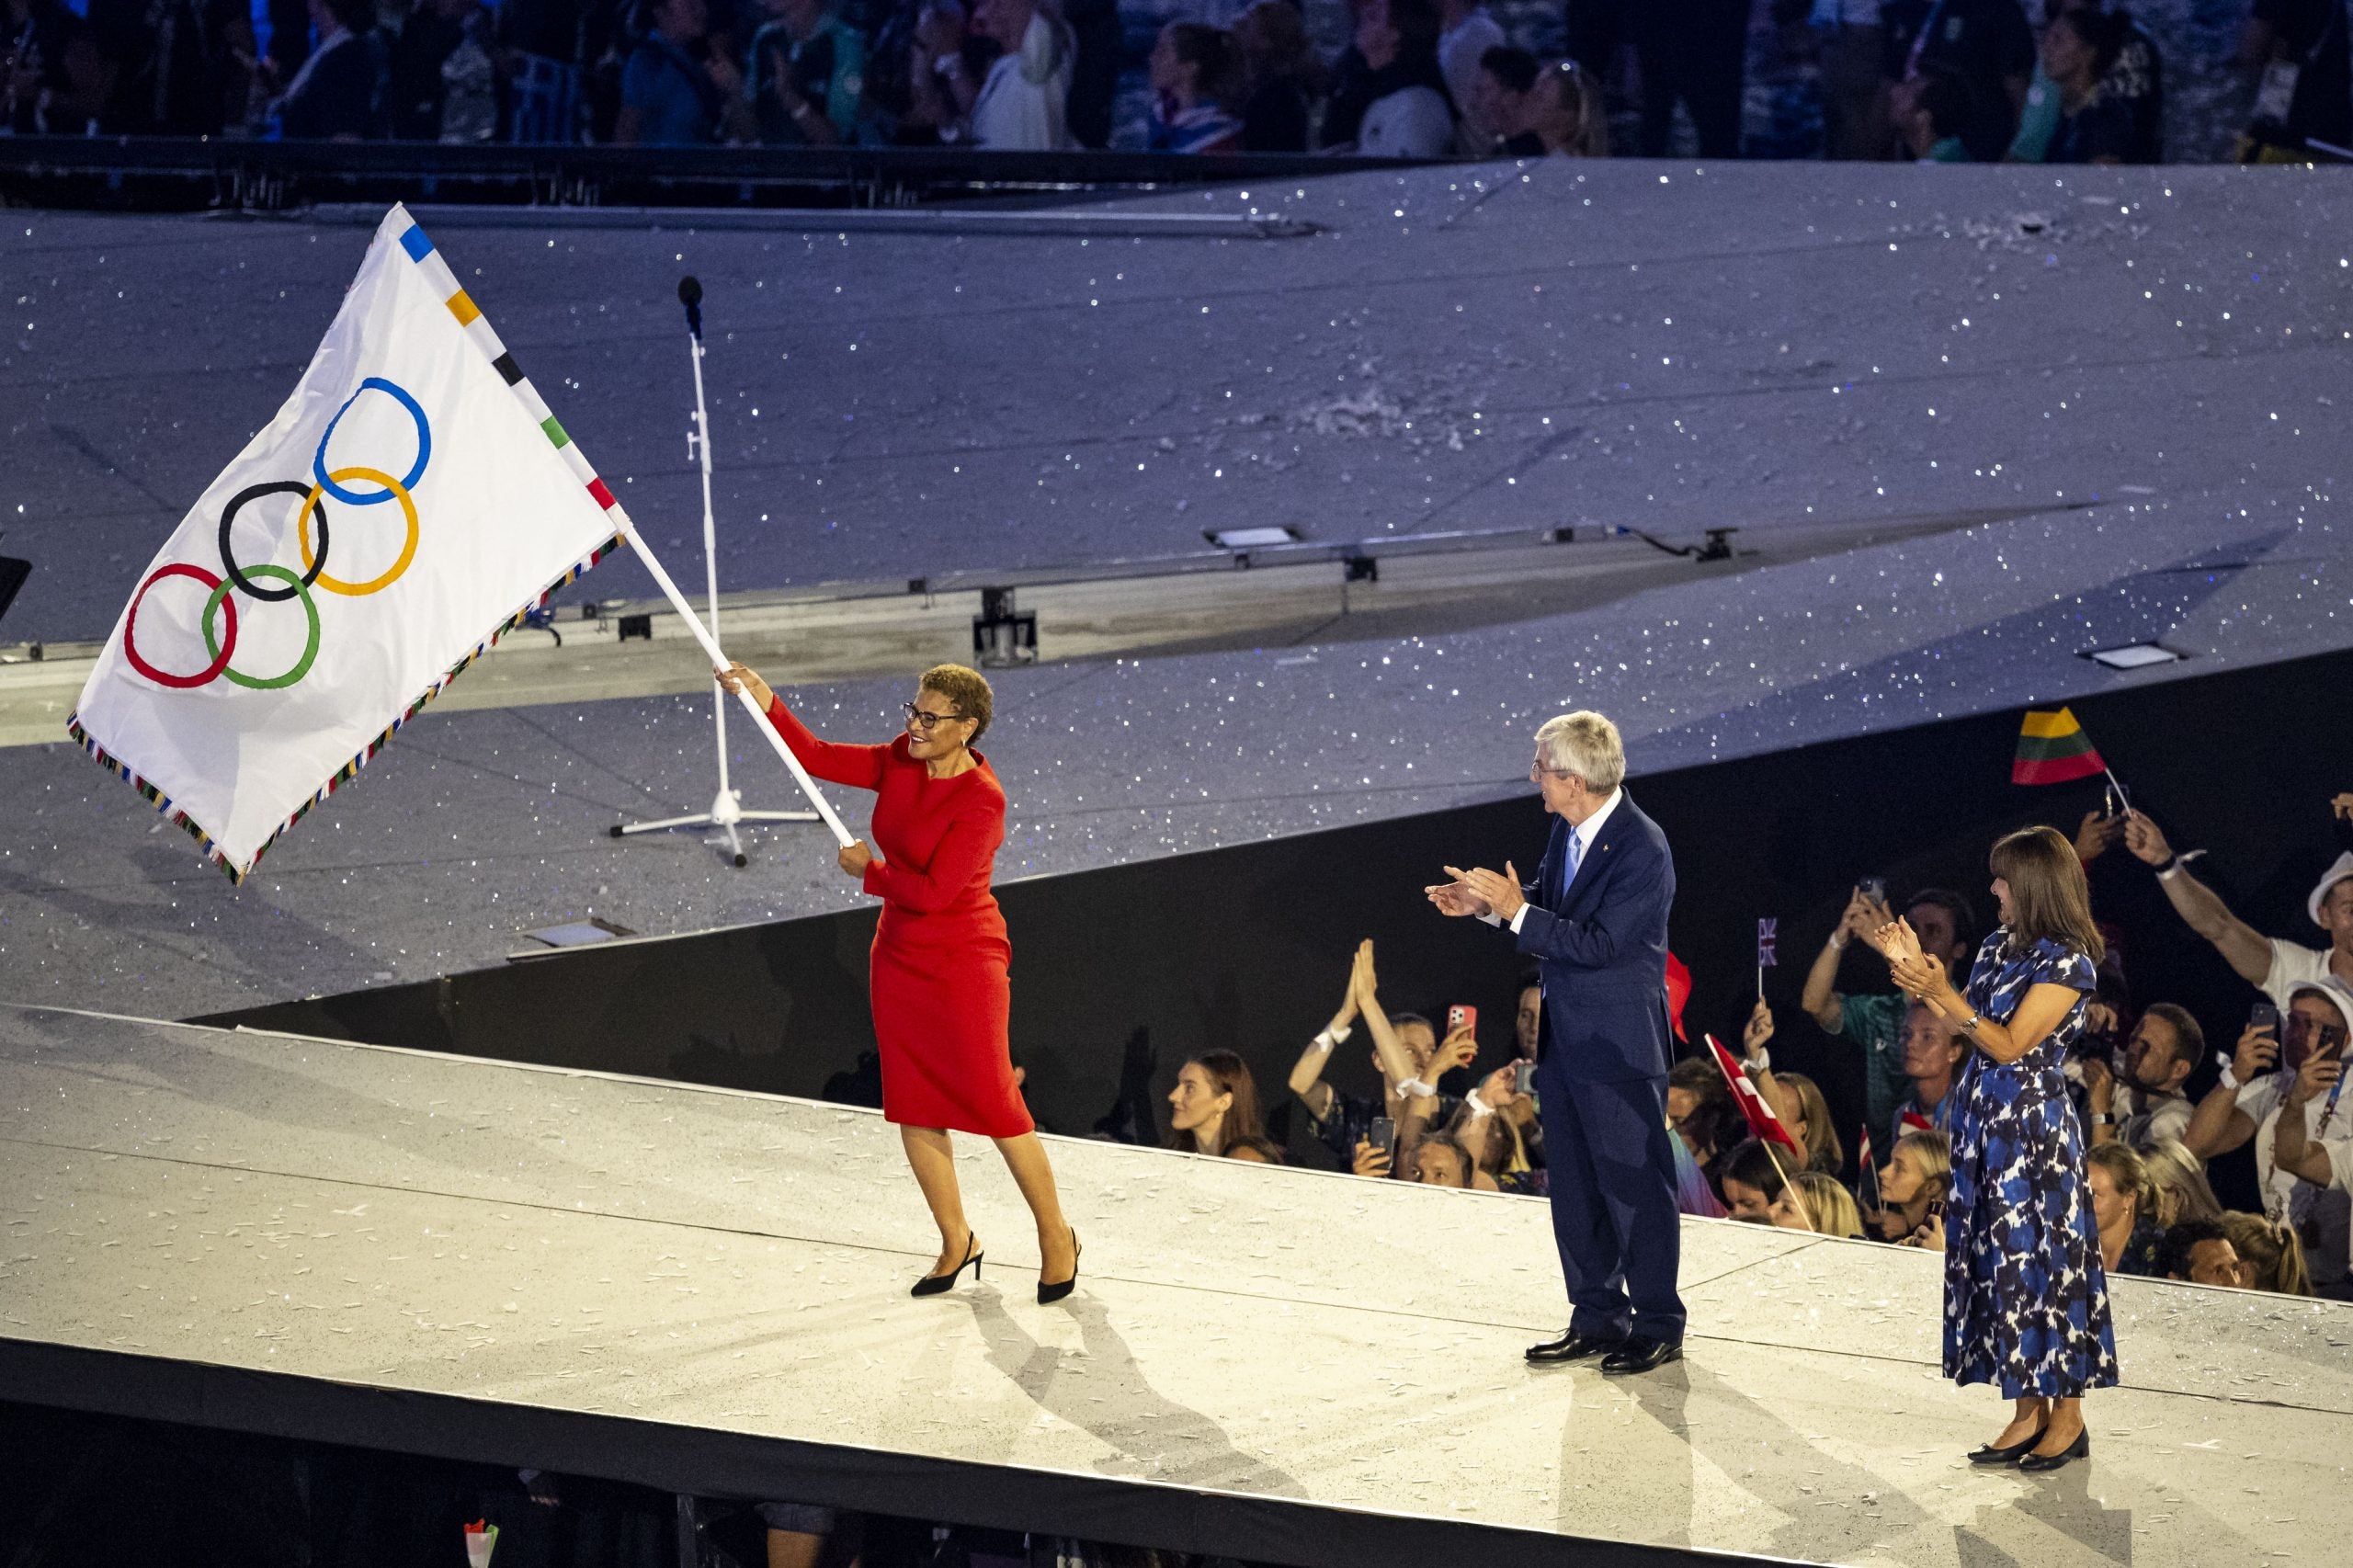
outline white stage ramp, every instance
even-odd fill
[[[1081,1292],[1053,1309],[1034,1305],[1035,1242],[993,1150],[968,1140],[961,1170],[990,1261],[981,1285],[923,1301],[904,1295],[933,1248],[893,1132],[876,1114],[749,1094],[55,1010],[0,1007],[0,1397],[393,1449],[605,1475],[704,1495],[769,1496],[1306,1564],[1653,1563],[1731,1558],[1930,1566],[2321,1562],[2336,1560],[2353,1435],[2353,1307],[2127,1279],[2115,1285],[2124,1386],[2090,1402],[2094,1457],[2047,1478],[1972,1470],[1961,1455],[2001,1425],[2001,1401],[1938,1379],[1937,1257],[1725,1222],[1686,1221],[1683,1285],[1693,1312],[1686,1362],[1639,1380],[1523,1366],[1520,1349],[1565,1320],[1543,1204],[1057,1139],[1051,1149],[1086,1249]]]

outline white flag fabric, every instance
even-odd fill
[[[140,580],[68,722],[73,737],[196,836],[212,861],[241,881],[278,835],[358,771],[395,731],[503,633],[616,544],[626,519],[421,230],[398,205],[385,217],[324,339],[286,404],[201,495]]]

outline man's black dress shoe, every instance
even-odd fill
[[[1681,1358],[1682,1347],[1679,1341],[1669,1342],[1641,1335],[1631,1335],[1605,1358],[1600,1366],[1605,1374],[1629,1374],[1648,1371],[1665,1363]]]
[[[1571,1362],[1610,1354],[1618,1350],[1627,1343],[1625,1336],[1585,1334],[1571,1330],[1557,1339],[1531,1346],[1526,1351],[1526,1360],[1537,1364],[1552,1364]]]

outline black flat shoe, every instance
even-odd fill
[[[1061,1282],[1050,1284],[1041,1278],[1037,1288],[1037,1300],[1040,1305],[1052,1304],[1066,1298],[1074,1292],[1078,1274],[1077,1263],[1082,1249],[1074,1227],[1070,1232],[1074,1249],[1073,1271],[1070,1278]]]
[[[2071,1444],[2057,1453],[2046,1456],[2029,1453],[2018,1461],[2019,1471],[2040,1472],[2058,1470],[2075,1459],[2087,1458],[2090,1449],[2087,1426]]]
[[[1608,1375],[1622,1375],[1644,1372],[1682,1358],[1681,1342],[1668,1342],[1633,1334],[1621,1346],[1603,1358],[1600,1369]]]
[[[1622,1335],[1609,1335],[1580,1333],[1571,1329],[1557,1339],[1528,1347],[1525,1353],[1527,1361],[1540,1365],[1562,1364],[1610,1354],[1624,1346],[1628,1339]]]
[[[2030,1452],[2041,1440],[2047,1430],[2047,1426],[2038,1430],[2022,1441],[2006,1446],[1984,1445],[1970,1452],[1967,1457],[1971,1463],[1983,1466],[1996,1466],[2015,1463]]]
[[[972,1269],[976,1282],[980,1276],[983,1254],[973,1250],[974,1235],[969,1232],[965,1258],[946,1275],[926,1274],[917,1280],[908,1292],[915,1297],[925,1297],[944,1293],[950,1290],[964,1268],[969,1266]]]

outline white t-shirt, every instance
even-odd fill
[[[1490,152],[1496,130],[1477,120],[1475,108],[1481,61],[1488,49],[1506,45],[1507,40],[1505,30],[1483,7],[1472,9],[1457,27],[1442,31],[1437,47],[1441,75],[1463,120],[1464,150],[1481,153]]]
[[[2256,1123],[2254,1151],[2268,1217],[2290,1221],[2303,1237],[2308,1265],[2315,1284],[2335,1284],[2347,1277],[2349,1236],[2353,1236],[2353,1100],[2340,1102],[2332,1114],[2326,1095],[2316,1096],[2303,1107],[2308,1138],[2320,1144],[2329,1159],[2333,1179],[2326,1185],[2315,1185],[2274,1166],[2273,1153],[2277,1125],[2291,1074],[2282,1069],[2265,1074],[2238,1089],[2234,1105]]]
[[[1019,51],[1000,56],[993,64],[976,99],[971,119],[973,142],[983,148],[1052,151],[1070,146],[1064,117],[1072,81],[1074,50],[1068,35],[1041,10],[1032,15]]]
[[[2119,1085],[2114,1099],[2118,1141],[2137,1151],[2147,1149],[2166,1139],[2181,1140],[2194,1113],[2194,1103],[2186,1096],[2176,1093],[2156,1100],[2153,1106],[2143,1106],[2144,1092],[2127,1085]]]
[[[2284,1013],[2289,1007],[2292,993],[2298,986],[2333,982],[2335,986],[2342,988],[2353,983],[2345,978],[2333,976],[2329,968],[2330,949],[2311,948],[2277,938],[2270,938],[2271,964],[2259,988]]]
[[[1454,119],[1444,97],[1429,86],[1413,85],[1373,101],[1364,111],[1358,136],[1358,153],[1366,156],[1436,158],[1451,152],[1455,135]]]

